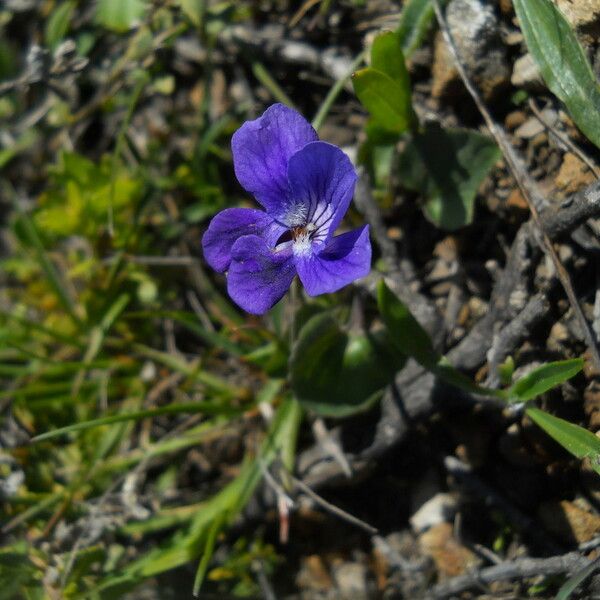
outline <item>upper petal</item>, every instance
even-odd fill
[[[240,238],[234,245],[232,251],[232,260],[227,277],[228,294],[238,305],[249,313],[262,314],[266,312],[281,299],[289,288],[296,273],[296,269],[290,244],[281,245],[276,249],[269,248],[263,238],[251,235]]]
[[[355,280],[365,276],[369,273],[371,265],[371,247],[368,224],[350,232],[334,237],[320,254],[315,254],[303,256],[296,256],[296,264],[299,276],[309,296],[314,296],[325,293],[331,293],[336,291]]]
[[[202,245],[205,259],[212,268],[219,272],[223,272],[227,270],[230,264],[232,247],[240,237],[248,235],[257,235],[264,238],[268,247],[273,247],[281,235],[285,232],[285,228],[277,223],[263,211],[244,208],[230,208],[220,212],[212,219],[202,239]]]
[[[318,139],[317,134],[310,124],[296,111],[281,104],[274,104],[266,110],[261,117],[243,124],[234,134],[232,140],[232,150],[235,173],[241,185],[249,192],[274,216],[278,212],[288,193],[287,170],[290,157],[308,143]]]
[[[347,210],[352,198],[357,177],[355,170],[348,156],[336,146],[325,142],[318,141],[307,144],[290,158],[288,169],[288,177],[290,185],[290,202],[288,208],[288,215],[298,214],[303,206],[306,213],[306,225],[311,223],[317,228],[312,238],[314,243],[319,246],[326,242],[337,228]],[[279,219],[290,225],[289,220]]]

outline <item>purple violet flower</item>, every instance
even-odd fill
[[[205,259],[212,268],[219,272],[227,272],[228,295],[243,309],[254,314],[263,314],[283,297],[297,273],[309,296],[334,292],[370,272],[371,254],[368,225],[340,235],[333,237],[351,202],[357,176],[349,158],[336,146],[319,140],[316,131],[299,113],[281,104],[274,104],[261,117],[245,123],[233,134],[232,145],[234,168],[238,181],[264,207],[265,211],[245,208],[232,208],[221,211],[212,220],[202,240]]]

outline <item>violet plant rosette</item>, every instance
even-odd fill
[[[369,273],[371,262],[371,248],[368,225],[340,235],[333,236],[351,203],[357,176],[349,157],[335,145],[319,140],[316,131],[299,113],[281,104],[273,104],[256,120],[245,122],[232,136],[232,151],[235,174],[239,182],[266,209],[232,208],[223,210],[213,218],[202,240],[204,255],[208,264],[218,272],[227,272],[227,289],[232,300],[249,313],[263,314],[282,298],[297,274],[309,296],[334,292]]]

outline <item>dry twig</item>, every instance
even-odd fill
[[[569,553],[545,558],[523,558],[484,568],[472,573],[458,576],[436,586],[430,591],[433,598],[446,598],[456,596],[470,589],[483,587],[498,581],[517,579],[524,579],[544,575],[572,574],[589,565],[590,561],[576,552]]]

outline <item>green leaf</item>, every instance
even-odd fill
[[[581,371],[584,365],[584,360],[580,358],[554,362],[542,365],[520,379],[511,386],[507,391],[508,396],[514,401],[521,402],[526,402],[531,400],[571,378]]]
[[[298,402],[288,398],[281,405],[271,423],[269,434],[261,446],[258,456],[253,460],[246,460],[238,476],[207,501],[197,505],[189,531],[182,535],[181,531],[175,534],[166,546],[154,549],[127,565],[122,572],[111,574],[91,590],[89,594],[110,591],[125,581],[141,580],[180,566],[195,558],[203,551],[204,561],[209,561],[206,550],[211,550],[208,537],[215,528],[214,523],[223,519],[224,526],[231,524],[253,495],[262,478],[264,470],[280,455],[285,462],[287,457],[294,455],[298,431],[302,416],[302,411]],[[118,597],[106,595],[102,597]],[[289,462],[286,467],[291,468]]]
[[[144,0],[98,0],[96,11],[96,18],[97,22],[106,28],[119,33],[127,32],[140,22],[147,9],[147,2]]]
[[[413,358],[422,365],[430,369],[435,368],[441,357],[433,347],[430,337],[414,317],[405,304],[400,301],[397,297],[387,286],[382,279],[378,284],[377,297],[379,312],[390,333],[392,341],[402,353]]]
[[[526,414],[541,428],[556,441],[572,454],[580,459],[589,458],[592,468],[600,475],[600,439],[591,432],[581,427],[547,413],[537,408],[531,407],[526,409]]]
[[[514,0],[513,4],[528,48],[536,62],[548,87],[566,106],[571,116],[580,129],[596,146],[600,148],[600,88],[585,53],[565,18],[551,0]]]
[[[371,64],[372,68],[385,74],[397,83],[401,88],[410,90],[410,79],[406,67],[399,36],[393,32],[384,32],[376,37],[371,48]]]
[[[415,121],[415,117],[412,108],[410,87],[402,85],[385,73],[372,67],[369,67],[355,72],[352,79],[355,92],[360,101],[382,128],[399,133],[403,133],[412,127]]]
[[[183,12],[196,27],[200,26],[204,18],[206,10],[206,0],[179,0],[179,4]]]
[[[76,305],[64,281],[47,254],[34,222],[26,213],[18,210],[16,225],[21,227],[25,238],[34,250],[36,259],[50,286],[65,310],[77,325],[81,323],[81,319],[79,315],[80,309]]]
[[[72,0],[69,0],[62,3],[55,9],[51,13],[46,23],[44,37],[46,45],[52,50],[63,40],[69,29],[72,16],[76,7],[76,3]]]
[[[405,55],[408,58],[422,43],[431,25],[434,15],[433,5],[431,0],[408,0],[404,5],[400,18],[399,25],[396,31]]]
[[[223,511],[213,522],[210,527],[207,535],[204,550],[195,575],[192,596],[197,597],[205,577],[210,561],[214,552],[217,537],[225,522],[227,513]]]
[[[32,438],[31,442],[35,443],[57,437],[66,434],[106,425],[129,421],[138,421],[146,418],[150,418],[166,414],[195,413],[199,412],[212,415],[238,415],[241,411],[235,408],[212,402],[191,402],[193,403],[172,404],[154,409],[150,409],[108,416],[88,421],[81,422],[44,433]]]
[[[425,202],[425,216],[438,227],[448,230],[454,230],[472,223],[475,197],[479,186],[500,156],[500,151],[490,139],[474,131],[466,130],[444,130],[437,124],[428,124],[423,131],[415,134],[400,156],[398,166],[402,185],[423,195]]]
[[[302,404],[322,415],[342,417],[364,410],[376,399],[377,395],[392,379],[395,373],[402,365],[404,360],[389,343],[384,332],[369,334],[344,332],[330,313],[324,313],[312,317],[301,330],[290,358],[290,372],[292,389]]]

